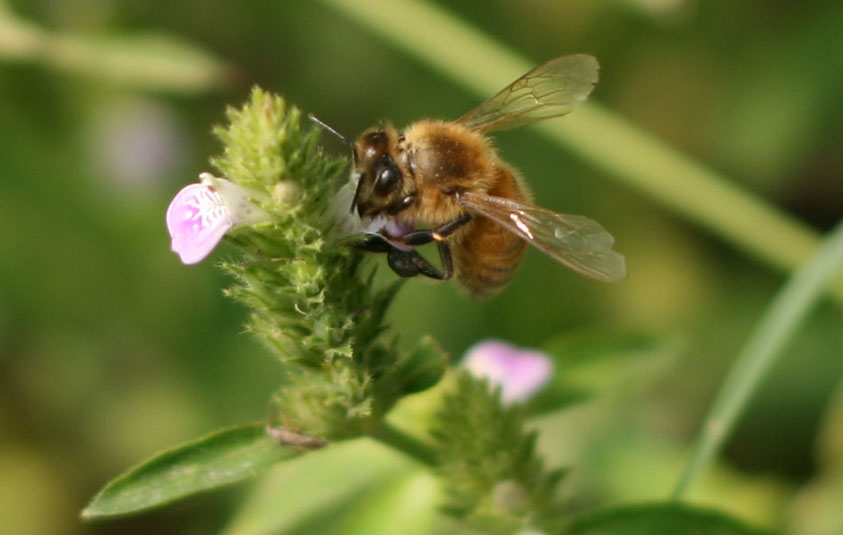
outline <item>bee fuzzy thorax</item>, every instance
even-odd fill
[[[466,187],[477,188],[488,187],[497,159],[489,138],[453,122],[429,120],[423,120],[412,124],[404,132],[405,143],[411,168],[414,175],[420,175],[431,185],[445,184],[455,181]]]
[[[493,185],[499,162],[488,138],[453,122],[430,120],[422,120],[411,125],[404,131],[403,156],[419,201],[403,215],[417,221],[421,224],[438,225],[459,217],[465,210],[456,200],[454,193],[468,191],[485,192]]]

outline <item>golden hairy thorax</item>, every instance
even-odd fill
[[[456,218],[465,211],[447,191],[454,189],[485,193],[494,185],[499,165],[499,161],[488,139],[484,136],[456,123],[442,121],[424,120],[412,124],[404,132],[403,154],[398,159],[407,180],[405,187],[415,189],[420,201],[399,216],[419,225],[436,226]]]
[[[407,169],[420,196],[420,203],[401,214],[401,218],[415,223],[433,227],[452,220],[465,211],[447,191],[453,189],[511,199],[524,203],[532,201],[518,173],[498,157],[488,138],[456,123],[437,121],[421,121],[410,126],[404,133]],[[474,297],[490,296],[501,290],[513,277],[526,249],[526,242],[486,217],[477,216],[456,232],[449,240],[452,245],[455,275],[465,289]]]

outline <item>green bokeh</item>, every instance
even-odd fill
[[[219,292],[228,282],[212,262],[229,254],[224,247],[201,266],[183,266],[170,250],[162,215],[172,194],[208,167],[207,159],[220,149],[209,129],[224,120],[224,106],[244,102],[253,83],[279,93],[306,112],[313,112],[349,136],[382,119],[403,125],[419,117],[458,117],[478,101],[449,80],[319,2],[16,1],[9,8],[50,35],[83,39],[94,53],[115,51],[125,38],[151,33],[174,37],[225,70],[194,87],[141,84],[80,63],[71,66],[59,55],[20,56],[15,36],[0,25],[0,524],[22,533],[209,533],[221,528],[242,498],[242,487],[135,518],[89,525],[78,522],[78,512],[105,480],[156,451],[227,425],[262,418],[279,377],[277,364],[242,329],[246,312]],[[543,447],[552,461],[572,463],[584,504],[620,499],[665,497],[679,470],[678,459],[727,369],[784,276],[687,222],[526,129],[496,137],[501,153],[526,176],[540,205],[590,216],[611,230],[629,262],[630,280],[614,286],[587,281],[531,250],[513,284],[493,302],[470,302],[451,285],[411,280],[400,293],[389,318],[406,341],[431,333],[455,358],[478,339],[494,337],[533,347],[572,330],[632,330],[681,339],[683,348],[671,370],[640,391],[628,392],[625,407],[603,407],[592,418],[543,418]],[[843,76],[843,5],[836,1],[756,3],[637,0],[440,3],[473,27],[537,62],[570,52],[589,52],[601,60],[601,80],[591,98],[821,231],[843,217],[843,102],[839,90]],[[734,471],[722,476],[735,489],[754,489],[738,514],[772,527],[786,522],[787,493],[815,474],[815,437],[828,397],[843,371],[840,307],[831,302],[812,315],[757,398],[727,449]],[[590,437],[599,447],[584,453],[569,444],[571,435]],[[343,147],[326,137],[326,150],[342,155]],[[522,73],[501,73],[503,81]]]

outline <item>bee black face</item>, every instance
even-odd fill
[[[395,200],[399,196],[403,182],[403,174],[390,152],[396,148],[395,134],[393,130],[374,130],[363,134],[354,146],[355,172],[359,173],[359,180],[352,207],[352,211],[356,210],[361,217],[374,215],[388,208]]]

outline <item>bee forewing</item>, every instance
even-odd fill
[[[479,132],[496,131],[510,129],[543,119],[565,115],[589,95],[598,79],[598,62],[593,56],[581,54],[560,57],[550,60],[526,73],[485,102],[455,121]]]
[[[539,207],[522,204],[510,199],[471,193],[464,193],[459,198],[459,203],[471,210],[491,219],[522,238],[555,260],[581,274],[600,281],[616,282],[626,278],[625,257],[612,249],[614,238],[598,223],[585,217],[558,213]]]

